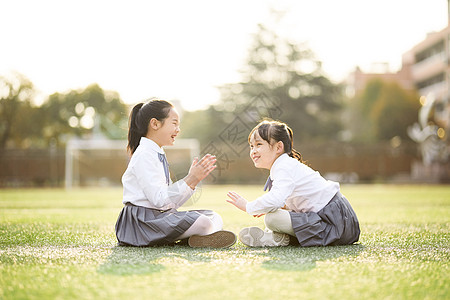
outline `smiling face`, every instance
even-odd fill
[[[271,145],[266,141],[261,138],[257,130],[255,130],[251,136],[249,140],[250,148],[250,156],[256,168],[270,169],[275,161],[284,151],[283,142],[278,142]]]
[[[154,118],[150,120],[148,132],[147,137],[157,143],[160,147],[165,146],[169,146],[173,145],[176,137],[180,131],[180,118],[175,108],[171,108],[166,119],[162,122],[155,119]]]

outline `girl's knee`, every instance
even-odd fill
[[[279,222],[279,218],[277,212],[272,212],[274,213],[268,213],[266,214],[264,219],[265,225],[267,228],[273,231],[276,227],[277,229],[277,225]]]
[[[195,230],[197,233],[198,234],[208,234],[212,231],[213,227],[213,221],[208,217],[204,215],[200,215],[194,223],[193,226],[195,226]]]
[[[211,219],[211,220],[214,224],[217,228],[218,227],[222,228],[223,224],[223,222],[222,218],[218,213],[214,212],[213,213]]]
[[[291,221],[289,212],[281,209],[271,213],[267,213],[264,220],[266,228],[267,228],[272,231],[286,233],[291,235],[295,235],[294,234]]]

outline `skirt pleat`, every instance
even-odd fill
[[[166,211],[162,211],[134,205],[126,204],[120,213],[115,226],[116,235],[119,245],[126,245],[143,247],[148,246],[167,245],[172,244],[177,241],[177,238],[193,225],[199,216],[212,214],[213,212],[209,210],[202,210],[180,211],[173,209]]]
[[[343,245],[347,245],[352,244],[358,241],[360,233],[359,223],[355,213],[347,199],[339,192],[338,192],[328,204],[317,213],[311,212],[304,213],[290,212],[291,221],[293,226],[294,232],[298,240],[300,245],[305,247],[314,246]]]

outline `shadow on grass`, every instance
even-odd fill
[[[120,276],[135,275],[145,275],[162,271],[166,268],[162,263],[176,264],[183,261],[207,263],[214,261],[234,261],[238,259],[246,261],[248,265],[254,263],[256,258],[257,265],[269,270],[284,271],[308,271],[316,267],[317,261],[323,261],[342,257],[357,256],[364,248],[361,244],[345,246],[313,247],[304,248],[294,246],[271,248],[250,248],[237,246],[226,249],[191,248],[186,246],[148,247],[143,248],[135,247],[114,247],[111,254],[103,264],[99,266],[98,272],[102,274],[107,274]]]
[[[98,271],[99,273],[116,275],[143,275],[158,272],[165,269],[164,265],[158,263],[161,259],[174,261],[179,260],[186,260],[192,262],[210,262],[213,258],[201,255],[212,250],[208,249],[195,249],[184,246],[172,246],[150,247],[127,247],[117,246],[112,249],[112,254],[108,257],[106,262],[99,267]]]
[[[324,261],[343,257],[358,256],[360,252],[364,250],[364,246],[360,244],[354,244],[356,245],[338,246],[316,247],[284,247],[270,248],[266,253],[260,254],[268,257],[262,264],[262,268],[270,270],[287,271],[308,271],[316,267],[317,261]]]

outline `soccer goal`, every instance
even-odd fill
[[[127,140],[91,139],[72,139],[67,142],[65,156],[65,188],[69,189],[73,187],[86,186],[117,186],[121,185],[121,178],[127,166],[129,160],[129,156],[126,150]],[[187,173],[194,157],[199,155],[200,149],[199,143],[197,139],[176,139],[174,146],[164,148],[169,162],[172,180],[175,181],[185,176]]]

